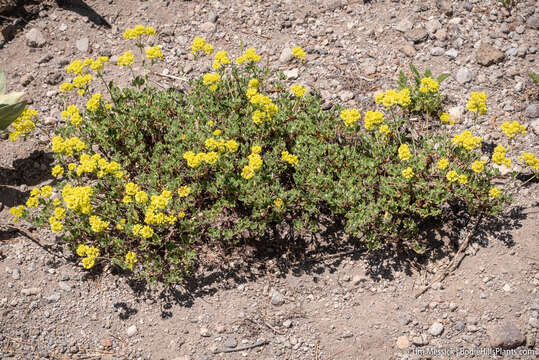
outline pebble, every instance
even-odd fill
[[[299,70],[296,68],[293,69],[284,71],[283,72],[283,73],[288,79],[293,80],[297,79],[299,76]]]
[[[449,49],[449,50],[445,52],[445,55],[453,59],[454,59],[458,56],[459,52],[455,49]]]
[[[20,270],[17,268],[15,268],[13,269],[11,274],[13,279],[15,280],[19,280],[20,278]]]
[[[211,334],[208,328],[203,326],[203,327],[200,328],[200,335],[203,337],[210,337],[211,335]]]
[[[399,336],[397,339],[396,344],[397,348],[403,350],[403,349],[407,349],[411,344],[407,336]]]
[[[511,291],[511,287],[510,285],[506,283],[503,287],[503,291],[505,292],[509,292]]]
[[[292,325],[292,321],[290,320],[286,320],[283,322],[283,326],[287,328],[290,328]]]
[[[89,49],[89,39],[87,38],[81,38],[76,41],[76,47],[80,52],[87,53]]]
[[[526,107],[525,112],[525,116],[528,118],[539,118],[539,103],[534,103],[536,104],[531,104]]]
[[[438,47],[434,47],[430,49],[430,54],[433,56],[440,56],[444,54],[444,48]]]
[[[26,44],[30,47],[38,48],[42,47],[46,44],[46,40],[43,34],[40,30],[36,28],[32,28],[25,34],[26,40]]]
[[[431,334],[433,336],[437,336],[441,335],[444,330],[444,326],[440,323],[438,322],[434,322],[429,329],[429,334]]]
[[[136,335],[138,331],[136,325],[131,325],[131,326],[127,328],[126,333],[128,337],[132,337]]]
[[[499,326],[494,326],[487,330],[487,333],[489,337],[490,346],[493,348],[498,348],[511,349],[519,346],[523,344],[526,340],[522,334],[519,328],[511,323],[507,322]]]
[[[33,75],[31,74],[25,74],[21,79],[21,85],[24,87],[28,86],[34,79]]]
[[[279,58],[279,62],[283,64],[290,62],[293,58],[292,48],[287,47],[283,49]]]
[[[210,22],[206,22],[200,25],[200,30],[203,32],[207,33],[211,33],[215,31],[216,30],[216,26],[214,23]]]
[[[407,56],[410,57],[414,57],[416,54],[416,50],[412,44],[406,44],[402,46],[401,46],[399,50]]]
[[[52,303],[56,302],[60,300],[61,296],[59,293],[55,292],[54,292],[45,298],[45,299],[48,303]]]
[[[458,70],[456,75],[456,79],[460,84],[464,84],[469,82],[473,80],[474,79],[474,75],[473,71],[466,67],[463,67]]]
[[[270,294],[270,301],[272,305],[277,306],[284,304],[284,298],[277,290],[273,289],[272,290]]]
[[[405,34],[406,38],[414,43],[420,43],[426,40],[428,36],[427,32],[422,28],[415,28]]]
[[[236,348],[238,344],[237,340],[235,338],[231,337],[225,341],[224,346],[228,348]]]
[[[423,335],[413,337],[412,340],[412,344],[416,345],[417,346],[421,346],[428,345],[429,342],[426,334],[421,334]]]
[[[40,289],[36,287],[31,287],[33,288],[26,288],[21,290],[21,294],[26,296],[37,295],[40,291]]]
[[[482,42],[480,46],[476,52],[476,60],[478,64],[485,66],[489,66],[501,62],[504,58],[504,53],[492,46],[484,42]]]
[[[466,327],[464,322],[460,321],[457,321],[455,324],[455,329],[458,331],[463,331],[465,328]]]
[[[344,102],[346,102],[354,98],[354,94],[352,91],[348,90],[342,90],[338,95],[340,99]],[[354,280],[351,281],[354,283]]]

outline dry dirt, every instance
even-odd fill
[[[209,67],[207,61],[193,59],[188,53],[191,38],[202,34],[216,47],[237,55],[242,44],[256,47],[273,65],[293,76],[298,67],[283,50],[298,44],[308,51],[309,68],[299,81],[320,88],[328,103],[342,102],[361,107],[372,106],[373,93],[392,85],[399,71],[412,62],[421,69],[430,66],[435,73],[453,73],[442,85],[457,120],[456,131],[472,126],[467,115],[460,115],[470,90],[486,91],[489,97],[489,116],[473,127],[490,144],[502,140],[497,126],[505,119],[516,119],[528,126],[528,134],[517,139],[515,151],[529,151],[539,155],[539,98],[527,73],[539,70],[538,2],[521,0],[510,13],[495,0],[457,1],[369,1],[323,0],[253,1],[198,1],[68,0],[35,2],[21,19],[21,11],[1,15],[2,27],[12,24],[13,39],[4,42],[0,52],[10,91],[23,89],[41,115],[38,129],[22,142],[0,141],[0,359],[287,359],[536,359],[539,303],[538,182],[520,182],[512,207],[498,219],[485,220],[473,237],[460,268],[417,299],[414,294],[443,270],[470,230],[471,223],[437,238],[442,247],[428,251],[432,260],[402,258],[386,253],[347,252],[332,248],[314,252],[300,260],[288,258],[285,253],[262,258],[239,256],[224,262],[216,258],[183,287],[166,291],[149,287],[106,269],[100,273],[87,273],[53,235],[28,229],[46,250],[10,226],[9,207],[24,203],[32,188],[50,180],[51,157],[48,143],[64,105],[56,93],[67,63],[78,57],[121,54],[131,46],[120,37],[125,28],[139,23],[156,26],[166,57],[159,72],[180,77],[196,76]],[[27,33],[36,27],[44,37],[39,47],[28,45]],[[181,87],[184,83],[160,75],[154,80],[163,86]],[[496,346],[513,347],[513,351],[497,355],[488,351]],[[107,75],[122,84],[122,72],[114,70]]]

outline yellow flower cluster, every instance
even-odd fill
[[[290,154],[288,151],[282,151],[281,156],[282,160],[288,163],[292,166],[293,166],[297,165],[298,161],[298,157],[295,155]]]
[[[191,192],[191,190],[189,186],[181,186],[177,191],[180,198],[188,197]]]
[[[212,69],[217,70],[222,66],[230,64],[231,62],[226,51],[223,50],[216,53],[214,57],[214,60],[212,64]]]
[[[74,87],[79,88],[78,92],[79,96],[84,94],[89,83],[95,79],[89,74],[84,74],[86,75],[79,75],[77,76],[73,79],[73,83]]]
[[[414,173],[412,168],[410,167],[405,168],[407,169],[402,170],[401,175],[405,178],[409,180],[414,176]]]
[[[26,206],[22,205],[18,205],[20,206],[12,207],[11,207],[9,211],[14,217],[13,222],[17,223],[22,216],[24,215],[24,211],[26,208]]]
[[[263,95],[259,93],[254,94],[256,95],[251,96],[250,103],[258,107],[258,109],[254,111],[253,116],[252,114],[252,119],[255,124],[259,124],[266,121],[270,121],[273,116],[278,112],[278,108],[272,101],[268,96]]]
[[[61,115],[63,120],[64,120],[70,119],[71,124],[75,126],[77,126],[81,124],[82,120],[82,116],[81,116],[79,108],[75,105],[69,105],[66,110],[62,111]]]
[[[54,136],[52,139],[52,151],[55,153],[71,156],[73,155],[75,151],[82,151],[86,148],[86,144],[77,137],[66,138],[65,140],[60,136]]]
[[[153,229],[150,227],[146,225],[137,224],[133,226],[133,230],[132,230],[134,235],[137,236],[139,235],[147,239],[152,237],[154,233]]]
[[[82,244],[77,247],[76,252],[78,256],[83,257],[82,262],[82,264],[85,269],[89,269],[93,267],[95,264],[95,260],[99,255],[99,250],[93,246],[89,247],[86,245]]]
[[[340,116],[341,119],[344,123],[346,127],[350,127],[354,125],[361,117],[361,115],[357,109],[353,108],[351,109],[345,109],[341,111]]]
[[[507,122],[507,121],[502,123],[500,127],[507,137],[511,139],[516,135],[520,133],[524,135],[524,134],[528,134],[526,128],[517,121],[509,122]]]
[[[256,53],[256,49],[252,48],[249,48],[245,50],[244,54],[236,59],[236,64],[239,65],[243,64],[245,62],[249,62],[247,61],[254,62],[259,62],[262,58]]]
[[[443,112],[440,117],[440,121],[444,124],[454,125],[454,120],[450,118],[450,114],[446,112]]]
[[[519,157],[519,159],[527,164],[535,171],[539,171],[539,159],[532,153],[527,152],[523,152]]]
[[[300,98],[304,96],[307,90],[307,89],[300,85],[296,84],[293,84],[290,89],[293,94],[298,98]]]
[[[437,165],[436,165],[439,170],[445,170],[449,165],[449,160],[446,158],[441,158],[437,163]]]
[[[95,93],[88,101],[86,107],[88,111],[92,112],[96,111],[99,107],[102,96],[102,94],[100,93]]]
[[[484,116],[487,112],[486,102],[487,100],[486,93],[484,92],[471,92],[471,94],[466,107],[470,112],[474,113],[478,113]]]
[[[69,92],[73,90],[74,90],[74,88],[73,84],[68,82],[63,82],[59,87],[60,92]]]
[[[489,197],[494,199],[500,197],[501,193],[499,189],[496,187],[492,187],[489,191]]]
[[[494,150],[492,157],[492,161],[497,164],[500,165],[503,163],[505,166],[510,167],[511,163],[510,159],[505,157],[507,150],[503,145],[497,145]]]
[[[295,46],[297,47],[292,48],[292,55],[299,59],[303,59],[306,57],[306,53],[305,52],[300,46]]]
[[[471,169],[476,173],[481,173],[484,169],[484,167],[486,162],[485,161],[481,161],[477,160],[478,161],[474,161],[471,165]]]
[[[13,121],[11,125],[12,125],[15,130],[9,133],[9,137],[10,141],[15,141],[21,136],[32,131],[35,127],[35,123],[31,119],[40,114],[36,110],[32,109],[24,109],[22,113]]]
[[[280,198],[276,198],[274,201],[274,205],[279,208],[283,206],[284,204],[283,200]]]
[[[435,80],[430,77],[426,77],[421,79],[421,84],[419,90],[420,92],[425,93],[434,93],[438,92],[439,88],[439,82]]]
[[[459,146],[463,147],[467,150],[469,151],[477,147],[481,146],[482,138],[473,136],[471,132],[468,130],[464,130],[461,134],[457,135],[452,138],[451,142],[457,146]]]
[[[151,198],[150,204],[147,209],[145,215],[145,223],[149,225],[153,224],[156,225],[161,225],[165,223],[174,224],[177,220],[176,216],[172,215],[166,215],[165,213],[157,211],[160,209],[165,209],[168,205],[172,197],[172,193],[167,190],[163,190],[160,195],[152,195]],[[149,234],[151,233],[147,230],[143,229],[142,236],[145,237],[144,233]],[[151,237],[153,233],[147,237]]]
[[[407,144],[403,144],[399,147],[398,152],[398,156],[400,160],[407,161],[411,158],[411,153],[409,148]]]
[[[82,60],[78,59],[77,59],[73,61],[66,67],[66,72],[69,74],[74,73],[72,74],[78,75],[82,74],[83,71],[85,66]]]
[[[128,28],[124,31],[123,36],[124,39],[136,39],[142,35],[153,36],[156,34],[154,27],[145,27],[142,25],[137,25],[132,28]]]
[[[146,49],[146,56],[148,59],[163,58],[164,56],[159,45],[157,45]]]
[[[384,124],[380,126],[379,131],[379,132],[385,136],[389,134],[390,133],[390,129],[389,129],[388,125]]]
[[[222,138],[214,139],[216,138],[210,137],[212,138],[208,138],[205,142],[205,146],[208,150],[212,151],[217,150],[220,152],[224,152],[227,150],[232,153],[235,153],[238,149],[239,148],[239,144],[234,140],[228,140],[226,141]],[[218,131],[220,130],[215,130]]]
[[[99,233],[107,229],[110,223],[109,221],[105,221],[103,220],[98,216],[90,216],[89,221],[92,231],[96,233]]]
[[[80,176],[85,173],[92,173],[95,171],[98,178],[102,178],[106,174],[112,175],[118,178],[123,177],[123,173],[121,170],[121,165],[114,161],[108,162],[106,159],[102,158],[100,154],[95,154],[91,156],[88,154],[81,154],[80,159],[79,157],[80,165],[76,169],[77,176]]]
[[[249,161],[248,165],[244,166],[241,173],[242,177],[248,180],[248,179],[252,178],[257,170],[262,166],[263,162],[258,150],[262,150],[261,149],[253,147],[252,150],[251,148],[252,152],[248,157]]]
[[[375,129],[376,127],[384,122],[384,117],[382,113],[378,111],[367,111],[365,114],[364,121],[364,125],[366,130],[370,131]]]
[[[62,198],[63,198],[67,208],[76,212],[88,215],[92,210],[92,206],[90,202],[93,194],[93,189],[89,186],[73,186],[67,183],[62,190]]]
[[[398,92],[396,90],[390,89],[384,93],[380,93],[375,96],[375,102],[378,104],[382,103],[384,107],[389,108],[395,105],[397,105],[405,108],[411,103],[410,92],[408,88],[405,88]]]
[[[132,270],[134,266],[138,261],[136,254],[133,252],[128,252],[125,257],[125,262],[128,269]]]
[[[126,51],[123,55],[119,56],[117,60],[117,65],[120,66],[124,66],[129,67],[133,65],[134,61],[134,54],[130,51]]]
[[[210,55],[213,51],[213,47],[211,44],[207,43],[205,39],[199,37],[195,37],[192,43],[192,47],[191,52],[193,55],[199,53],[197,52],[203,51],[208,55]]]
[[[208,73],[203,75],[203,84],[209,87],[211,91],[216,91],[218,86],[216,85],[221,81],[221,77],[220,74],[213,72],[215,73]]]
[[[64,169],[63,167],[59,165],[55,165],[52,170],[51,172],[52,176],[56,178],[61,177],[64,173]]]
[[[452,183],[457,181],[461,184],[466,184],[468,180],[467,176],[464,174],[459,175],[455,170],[450,170],[446,175],[446,179],[450,182]]]
[[[218,161],[219,157],[219,153],[215,152],[208,152],[206,153],[202,152],[196,153],[189,151],[183,154],[183,159],[187,160],[187,165],[192,168],[196,168],[202,164],[203,161],[209,164],[214,164]]]

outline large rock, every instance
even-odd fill
[[[531,104],[526,107],[525,112],[525,116],[532,119],[535,118],[539,118],[539,103],[535,104]]]
[[[493,348],[497,348],[510,349],[515,348],[523,344],[526,340],[524,336],[518,327],[511,323],[505,323],[499,326],[492,327],[487,331],[490,341],[490,346]]]
[[[17,1],[15,0],[0,0],[0,14],[1,14],[7,11],[11,10],[17,6]]]
[[[413,26],[413,24],[409,19],[405,18],[395,25],[395,29],[401,32],[405,33],[411,30]]]
[[[44,36],[40,30],[36,28],[33,28],[30,30],[25,34],[26,40],[27,45],[31,47],[42,47],[46,44],[46,40]]]
[[[504,53],[492,46],[486,43],[482,42],[479,48],[476,52],[476,59],[478,63],[484,66],[489,66],[498,63],[504,59]]]
[[[428,35],[425,29],[421,28],[415,28],[405,34],[406,38],[414,43],[419,43],[424,41],[427,39]]]

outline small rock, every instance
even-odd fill
[[[76,41],[76,47],[80,52],[87,53],[89,49],[89,39],[87,38],[82,38]]]
[[[346,102],[354,98],[354,94],[352,91],[348,90],[342,90],[338,95],[340,99],[344,102]]]
[[[21,85],[24,87],[28,86],[34,79],[33,75],[31,74],[25,74],[21,79]]]
[[[455,59],[458,55],[458,51],[455,49],[450,49],[444,53],[446,54],[445,55],[453,59]]]
[[[452,119],[457,123],[461,122],[463,114],[464,114],[464,107],[460,106],[455,106],[448,109],[448,113],[450,114],[450,118]]]
[[[440,282],[434,282],[431,287],[434,290],[439,290],[443,289],[443,284]]]
[[[403,349],[407,349],[411,345],[409,340],[407,336],[399,336],[397,339],[396,344],[397,348],[403,350]]]
[[[531,104],[526,107],[525,112],[525,116],[528,118],[539,118],[539,103],[535,104]]]
[[[290,328],[292,325],[292,321],[290,320],[286,320],[283,322],[283,326],[287,328]]]
[[[428,21],[425,25],[426,30],[429,34],[433,35],[435,33],[440,29],[441,29],[441,23],[436,19],[435,19]]]
[[[56,302],[60,300],[61,296],[59,293],[55,292],[54,292],[47,297],[45,299],[48,303],[52,303]]]
[[[529,126],[536,135],[539,136],[539,119],[532,120]]]
[[[417,336],[412,338],[412,344],[416,345],[417,346],[421,346],[428,345],[429,342],[426,334],[422,334],[421,336]]]
[[[526,346],[529,348],[534,348],[536,343],[535,335],[530,333],[526,335]]]
[[[201,327],[200,330],[200,335],[203,337],[210,337],[211,335],[211,334],[208,328],[206,327]]]
[[[216,23],[218,18],[218,15],[214,12],[210,12],[208,15],[208,21],[212,23]]]
[[[444,329],[444,327],[441,323],[437,322],[434,322],[429,329],[429,333],[433,336],[437,336],[441,335]]]
[[[106,349],[111,348],[112,346],[112,340],[110,338],[100,339],[100,344]]]
[[[200,30],[203,32],[207,33],[211,33],[215,31],[216,30],[216,26],[214,23],[210,22],[206,22],[201,25],[200,26]]]
[[[537,329],[538,327],[539,329],[539,320],[535,317],[530,317],[528,322],[532,327]]]
[[[531,28],[535,29],[539,29],[539,16],[535,15],[534,15],[532,16],[531,16],[527,19],[526,24]]]
[[[26,288],[21,290],[21,294],[26,296],[37,295],[39,293],[40,289],[36,287],[31,287],[33,288]]]
[[[410,57],[414,57],[416,54],[416,50],[412,44],[406,44],[402,46],[401,46],[399,50],[407,56]]]
[[[128,337],[132,337],[136,335],[138,331],[137,327],[134,325],[130,325],[132,326],[128,327],[126,333]]]
[[[283,64],[287,63],[293,59],[293,56],[292,49],[288,47],[287,47],[282,50],[279,60],[279,62]]]
[[[498,348],[511,349],[519,346],[523,344],[526,340],[518,327],[511,323],[504,323],[504,324],[490,328],[487,332],[490,340],[490,346],[493,348]]]
[[[492,46],[484,42],[482,42],[480,46],[476,52],[476,59],[478,63],[484,66],[489,66],[498,63],[504,59],[504,53]]]
[[[40,30],[36,28],[33,28],[25,34],[26,39],[26,43],[28,46],[37,48],[42,47],[46,44],[46,40],[44,36]]]
[[[67,292],[71,291],[71,286],[67,283],[62,281],[60,282],[59,283],[59,288],[63,291]]]
[[[66,31],[68,27],[67,26],[65,23],[64,23],[60,24],[60,25],[58,29],[63,32]]]
[[[231,337],[225,341],[224,346],[228,348],[236,348],[238,344],[237,340],[235,338]]]
[[[13,279],[15,280],[19,280],[20,278],[20,270],[18,268],[14,268],[12,271],[12,275],[11,273]]]
[[[427,32],[422,28],[415,28],[405,34],[406,38],[414,43],[420,43],[426,40],[428,36]]]
[[[464,84],[473,80],[475,74],[470,69],[466,67],[463,67],[458,70],[456,75],[456,79],[460,84]]]
[[[509,292],[511,291],[511,287],[510,285],[506,283],[503,287],[504,288],[502,288],[504,292]]]
[[[297,79],[299,76],[299,70],[296,68],[293,69],[285,71],[283,71],[284,74],[288,79],[293,80]]]
[[[430,51],[430,54],[433,56],[440,56],[444,54],[444,49],[440,47],[432,47]]]
[[[277,290],[273,289],[272,290],[270,294],[270,301],[272,305],[277,306],[284,304],[284,298]]]
[[[401,32],[405,33],[411,30],[413,26],[413,24],[409,19],[405,18],[395,25],[395,29]]]
[[[49,61],[53,59],[53,56],[50,54],[46,54],[37,60],[37,63],[40,64],[48,63]]]
[[[58,85],[63,79],[63,75],[61,72],[55,71],[51,71],[53,72],[50,72],[46,75],[45,82],[50,85]]]
[[[465,328],[465,323],[461,321],[457,321],[455,324],[455,329],[458,331],[463,331]]]
[[[225,326],[224,326],[220,324],[216,325],[215,329],[217,333],[221,334],[225,332],[226,330]]]
[[[451,1],[447,0],[436,0],[436,5],[440,12],[446,15],[446,16],[450,16],[453,14],[453,10],[452,6]]]

